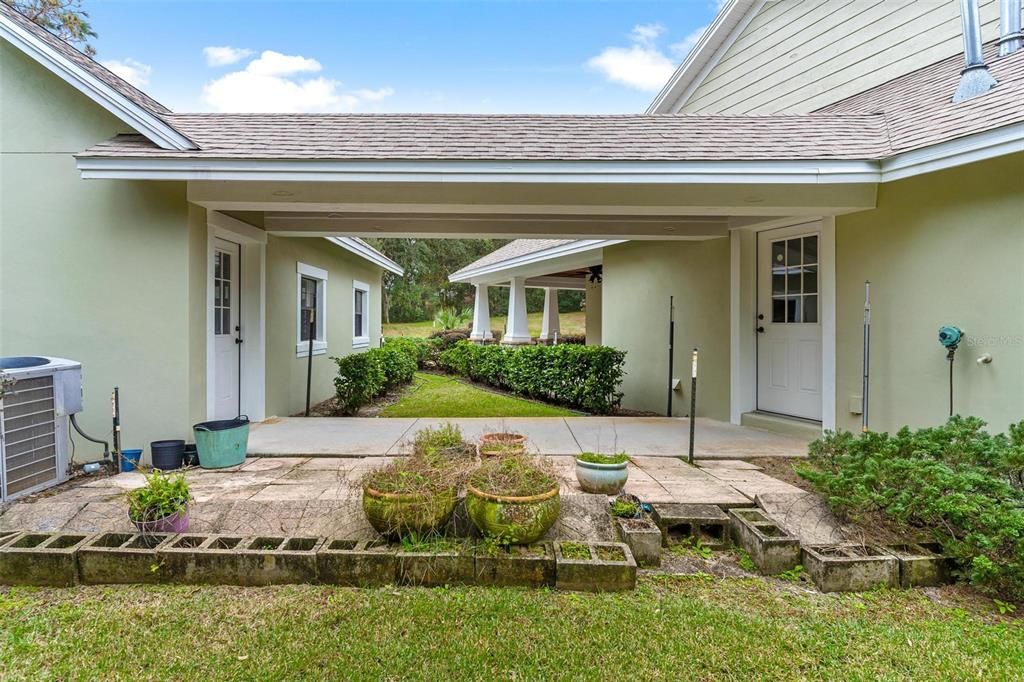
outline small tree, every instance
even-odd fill
[[[63,40],[76,46],[89,56],[95,55],[95,50],[89,42],[89,38],[96,38],[97,34],[92,28],[88,18],[88,13],[82,9],[82,0],[8,0],[14,9]]]

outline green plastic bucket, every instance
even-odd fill
[[[216,469],[236,466],[244,462],[246,455],[249,426],[248,416],[241,415],[233,419],[204,422],[194,425],[194,435],[201,467],[207,469]]]

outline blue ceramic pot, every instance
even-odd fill
[[[612,495],[619,493],[628,479],[628,461],[614,464],[601,464],[582,461],[577,458],[575,472],[581,487],[585,492]]]

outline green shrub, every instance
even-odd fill
[[[418,351],[410,345],[393,344],[386,344],[380,348],[368,351],[367,355],[375,356],[384,374],[384,389],[390,389],[412,380],[418,367]]]
[[[438,364],[447,371],[528,397],[602,414],[610,412],[619,404],[622,394],[619,389],[623,375],[624,352],[605,346],[586,346],[576,345],[507,347],[498,345],[483,345],[461,342],[438,354]]]
[[[331,358],[337,363],[338,373],[334,380],[338,409],[345,414],[353,414],[362,406],[369,403],[384,390],[386,378],[378,357],[372,351],[361,353],[354,353],[341,358]]]
[[[154,521],[184,512],[191,498],[189,486],[183,474],[169,475],[154,469],[153,473],[145,476],[145,485],[127,492],[127,497],[129,518],[136,522]]]
[[[428,339],[417,337],[391,337],[384,340],[384,348],[399,348],[410,355],[415,361],[418,366],[422,366],[431,357],[432,351],[432,344]]]
[[[830,507],[842,516],[871,524],[880,519],[899,528],[928,532],[960,565],[963,577],[982,589],[1018,600],[1024,600],[1024,491],[1019,485],[1024,464],[1024,421],[1011,427],[1008,435],[991,435],[982,429],[986,424],[978,418],[952,417],[945,425],[913,431],[906,427],[894,435],[869,433],[856,437],[848,432],[830,433],[810,445],[810,465],[799,465],[796,470],[824,494]]]

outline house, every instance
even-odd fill
[[[779,429],[862,428],[866,281],[871,280],[868,427],[877,430],[936,424],[953,411],[982,417],[1000,429],[1024,416],[1024,50],[1020,50],[1021,3],[981,2],[976,20],[969,1],[963,23],[955,3],[897,2],[861,3],[733,0],[725,7],[647,110],[653,116],[676,115],[695,130],[690,140],[700,160],[690,181],[704,189],[683,221],[658,204],[619,222],[602,215],[592,231],[606,239],[515,242],[451,275],[486,292],[488,286],[512,286],[511,301],[521,300],[522,287],[541,286],[557,297],[556,274],[579,267],[602,268],[602,282],[587,289],[587,340],[627,350],[624,406],[666,413],[668,385],[676,385],[673,414],[688,413],[690,349],[700,347],[699,415]],[[951,364],[936,335],[941,325],[959,326],[967,334]],[[669,296],[675,297],[675,374],[668,376]],[[732,183],[743,183],[742,208],[726,209],[724,197]],[[521,343],[526,321],[511,314],[507,336]],[[982,87],[971,97],[954,103],[956,93],[982,74]],[[486,330],[486,297],[477,296],[475,329]],[[776,195],[793,191],[794,206],[785,209]],[[725,215],[726,228],[716,231],[707,225]],[[814,172],[814,181],[797,180],[792,172]],[[717,153],[712,149],[720,138],[734,142]],[[766,131],[744,128],[756,116]],[[815,159],[807,169],[796,158]]]
[[[331,356],[340,356],[380,344],[381,272],[401,273],[401,268],[357,238],[301,238],[264,229],[260,217],[232,211],[229,206],[210,207],[191,195],[186,181],[140,182],[129,179],[95,182],[82,181],[73,155],[122,133],[139,134],[164,149],[189,150],[196,144],[166,121],[170,111],[89,58],[28,21],[5,4],[0,4],[0,354],[70,357],[83,363],[85,409],[79,416],[83,429],[97,436],[111,432],[110,391],[119,386],[125,447],[143,447],[155,439],[189,437],[192,423],[247,414],[253,419],[297,413],[304,408],[311,311],[316,311],[311,400],[320,401],[333,395]]]
[[[839,14],[869,10],[866,2],[752,3],[733,0],[682,68],[651,113],[615,116],[378,114],[188,114],[169,111],[2,5],[2,272],[0,354],[53,354],[84,360],[87,428],[105,432],[108,387],[122,387],[125,431],[132,442],[185,434],[192,422],[233,412],[236,361],[239,409],[255,418],[298,412],[303,401],[303,310],[317,293],[316,397],[330,393],[329,357],[375,343],[379,321],[379,274],[397,268],[359,240],[368,236],[489,237],[554,240],[544,254],[519,252],[506,278],[494,262],[461,273],[483,287],[508,282],[515,302],[526,285],[601,287],[600,341],[628,349],[627,405],[662,410],[667,390],[668,300],[674,295],[677,332],[675,367],[686,370],[691,346],[701,348],[700,415],[738,422],[759,418],[758,411],[787,415],[780,426],[811,424],[814,428],[859,425],[864,280],[873,281],[871,427],[939,422],[946,411],[948,363],[934,336],[940,324],[957,324],[969,333],[953,364],[956,407],[1002,425],[1021,414],[1024,380],[1023,258],[1024,58],[1008,28],[963,81],[976,96],[954,104],[963,62],[940,30],[934,34],[948,56],[918,45],[922,57],[881,68],[867,59],[862,90],[814,99],[830,78],[849,80],[847,71],[808,84],[794,112],[672,113],[688,105],[692,86],[758,60],[723,60],[731,47],[782,40],[775,52],[787,55],[804,43],[791,15],[762,30],[765,13],[827,4]],[[828,49],[853,59],[866,35],[852,20]],[[989,3],[981,21],[969,16],[971,46],[993,28]],[[218,284],[238,298],[239,323],[216,296]],[[240,282],[223,277],[225,257],[242,265]],[[901,40],[899,31],[876,34],[871,43]],[[685,380],[675,411],[685,410]]]

